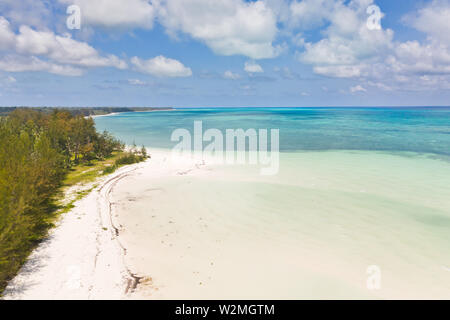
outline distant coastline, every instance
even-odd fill
[[[38,107],[16,106],[10,107],[0,107],[0,116],[6,116],[11,112],[17,109],[31,109],[44,112],[45,113],[49,113],[56,109],[61,110],[66,110],[70,112],[74,115],[93,116],[101,116],[114,114],[118,113],[129,112],[139,112],[162,111],[169,111],[174,109],[170,107]]]

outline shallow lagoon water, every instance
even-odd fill
[[[261,176],[256,166],[209,166],[203,174],[160,177],[149,180],[145,175],[117,186],[115,196],[120,207],[119,218],[126,231],[124,237],[130,248],[130,259],[141,274],[150,274],[159,290],[150,294],[155,297],[173,298],[450,298],[450,161],[449,109],[301,109],[189,110],[118,115],[95,119],[99,128],[108,130],[128,143],[134,142],[151,147],[170,147],[169,137],[172,130],[179,127],[192,128],[193,120],[204,120],[204,127],[231,128],[280,128],[280,172],[275,176]],[[366,285],[368,277],[367,267],[377,265],[381,271],[381,281],[379,290],[369,290]],[[139,201],[126,201],[130,194]]]

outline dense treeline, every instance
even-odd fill
[[[97,133],[95,127],[93,119],[74,115],[67,111],[53,110],[50,114],[29,109],[16,109],[7,116],[0,118],[0,292],[19,269],[32,249],[46,234],[51,223],[54,210],[53,197],[60,187],[67,172],[74,165],[108,157],[115,151],[122,151],[125,146],[107,133]],[[142,154],[137,160],[134,153],[126,153],[136,161],[142,160]]]

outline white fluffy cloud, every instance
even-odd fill
[[[404,20],[418,30],[425,33],[434,41],[438,40],[446,45],[450,45],[450,0],[439,0],[441,1],[434,0],[433,2],[418,10],[416,14],[406,16]]]
[[[42,28],[47,27],[49,23],[52,19],[52,9],[53,3],[49,1],[35,0],[0,0],[0,12],[2,16],[13,22],[17,25],[25,24],[33,27]]]
[[[334,12],[336,8],[342,1],[318,0],[305,0],[299,1],[295,0],[290,3],[289,7],[288,20],[289,18],[288,25],[292,28],[299,28],[305,30],[320,26],[324,24],[331,16]]]
[[[144,86],[148,84],[146,82],[139,79],[128,79],[128,84],[136,86]]]
[[[349,78],[360,77],[366,75],[368,70],[368,66],[364,64],[359,64],[357,65],[337,65],[315,66],[313,69],[314,72],[321,75],[339,78]]]
[[[324,38],[314,42],[306,42],[304,46],[305,50],[297,55],[300,61],[311,65],[316,74],[332,77],[345,78],[360,78],[369,86],[388,91],[401,88],[408,90],[424,90],[437,87],[447,88],[450,76],[450,8],[450,0],[436,0],[426,4],[420,9],[404,18],[409,25],[426,34],[426,41],[417,41],[395,42],[393,31],[388,29],[374,30],[369,30],[366,25],[368,16],[366,9],[374,2],[370,0],[353,0],[349,2],[339,1],[318,1],[313,5],[310,0],[299,1],[291,3],[291,18],[294,14],[314,20],[297,25],[299,29],[315,25],[323,25],[327,27],[322,31]],[[364,87],[355,86],[350,89],[352,93],[363,92]]]
[[[188,77],[192,75],[192,72],[190,68],[186,67],[180,62],[176,60],[164,57],[160,55],[154,58],[146,60],[141,59],[137,57],[132,57],[131,62],[135,67],[136,70],[140,72],[150,74],[159,77]]]
[[[450,49],[445,45],[438,43],[421,44],[417,41],[408,41],[397,45],[394,55],[388,58],[387,62],[396,72],[406,74],[450,74]]]
[[[290,38],[300,51],[297,56],[301,62],[310,66],[314,73],[330,77],[347,78],[360,78],[365,88],[396,88],[390,81],[405,84],[413,81],[417,84],[441,85],[450,75],[450,0],[435,0],[428,2],[404,19],[406,23],[425,34],[425,40],[417,41],[395,42],[393,31],[388,29],[368,30],[366,23],[368,18],[367,9],[374,0],[197,0],[20,0],[2,0],[0,6],[0,69],[8,71],[43,71],[66,75],[81,75],[86,68],[101,67],[128,68],[125,60],[113,55],[101,54],[89,44],[51,30],[49,21],[64,27],[65,7],[74,4],[81,6],[82,16],[82,26],[127,30],[138,28],[149,29],[157,22],[173,37],[189,37],[203,43],[218,55],[243,55],[251,61],[259,59],[276,57],[281,51],[281,47],[276,45],[277,37]],[[192,70],[176,60],[160,56],[146,61],[135,56],[131,61],[135,70],[161,77],[186,77],[192,74]],[[250,74],[264,71],[256,62],[246,62],[244,70]],[[228,79],[237,79],[239,75],[227,70],[221,77]],[[311,30],[323,37],[313,41],[309,40]]]
[[[81,75],[83,70],[78,67],[114,67],[120,69],[128,68],[126,62],[113,55],[102,56],[92,47],[86,43],[74,40],[68,35],[63,36],[57,35],[50,31],[37,31],[27,26],[21,26],[17,35],[12,31],[9,23],[5,18],[0,16],[0,69],[8,71],[20,72],[23,71],[46,71],[57,74],[68,75]]]
[[[347,5],[340,1],[337,1],[329,13],[323,16],[329,21],[329,25],[326,29],[324,33],[326,37],[315,43],[305,43],[305,51],[299,55],[301,62],[313,65],[313,69],[316,73],[329,76],[346,78],[351,77],[359,77],[366,74],[369,70],[371,65],[376,62],[390,50],[393,46],[393,31],[388,29],[386,30],[370,30],[367,26],[367,22],[368,16],[366,11],[368,6],[372,4],[373,0],[353,0]]]
[[[15,39],[15,43],[16,51],[21,54],[45,56],[56,62],[64,64],[68,64],[85,67],[107,67],[109,66],[124,69],[127,67],[126,63],[113,55],[105,57],[100,56],[98,52],[92,47],[86,43],[77,41],[67,36],[60,36],[56,35],[52,32],[36,31],[26,26],[21,26],[19,32]]]
[[[239,0],[100,0],[57,0],[60,5],[77,5],[81,8],[82,18],[82,24],[86,26],[118,29],[132,29],[137,28],[152,29],[155,19],[166,28],[166,32],[175,37],[180,34],[185,34],[196,40],[203,42],[217,54],[222,55],[243,55],[255,59],[276,57],[283,50],[283,46],[273,46],[277,33],[277,17],[270,6],[266,5],[266,0],[251,1]]]
[[[366,92],[367,92],[367,89],[366,89],[360,85],[355,85],[357,86],[350,87],[350,89],[349,89],[351,93]]]
[[[277,21],[274,13],[263,1],[249,2],[242,0],[166,0],[161,2],[158,10],[160,22],[165,26],[169,34],[175,35],[180,32],[187,34],[195,39],[203,42],[217,54],[222,55],[243,55],[254,59],[269,58],[277,56],[281,49],[273,46],[277,31]]]
[[[427,40],[423,43],[416,41],[408,41],[397,45],[395,52],[387,61],[395,72],[403,74],[414,74],[420,76],[422,80],[445,74],[450,76],[450,1],[446,0],[435,0],[417,11],[418,12],[406,16],[404,20],[413,27],[427,35]],[[430,81],[425,82],[430,84]]]
[[[130,29],[137,28],[149,29],[153,27],[154,20],[158,20],[166,29],[167,33],[175,37],[180,34],[185,34],[196,40],[203,42],[217,54],[222,55],[243,55],[254,59],[269,58],[275,57],[282,51],[282,47],[273,45],[277,32],[277,17],[270,7],[262,0],[250,2],[243,0],[140,0],[59,0],[60,4],[68,5],[75,4],[81,8],[82,18],[82,24],[94,27]]]
[[[252,61],[247,61],[246,63],[245,61],[244,70],[248,73],[260,73],[264,72],[263,68],[258,64]]]
[[[69,76],[79,76],[83,74],[83,70],[71,66],[63,65],[58,64],[42,60],[36,57],[32,56],[30,57],[17,55],[11,54],[13,55],[7,55],[0,58],[0,70],[11,72],[39,71],[47,72],[60,75]]]
[[[227,70],[226,72],[225,70],[223,77],[226,79],[232,80],[236,80],[240,78],[240,75],[236,73],[234,73],[231,71]]]
[[[9,21],[5,19],[6,18],[0,16],[0,48],[4,50],[9,49],[14,46],[15,42],[15,38],[16,36],[11,29]]]

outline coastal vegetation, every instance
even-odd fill
[[[172,108],[141,107],[60,107],[59,110],[67,111],[74,115],[92,116],[97,115],[104,115],[112,113],[131,112],[143,112],[160,110],[171,110]],[[7,115],[17,109],[25,109],[22,107],[0,107],[0,117]],[[42,112],[48,114],[50,114],[56,109],[52,107],[34,107],[32,108],[26,108]]]
[[[91,182],[98,176],[112,172],[122,165],[134,163],[145,160],[147,156],[145,149],[138,150],[134,147],[127,150],[122,143],[106,132],[98,133],[92,118],[86,118],[84,114],[74,113],[64,110],[53,109],[49,111],[18,108],[0,118],[0,294],[7,284],[18,271],[32,250],[47,234],[58,214],[70,210],[74,201],[62,206],[60,202],[64,188],[80,183]],[[83,197],[87,193],[83,191],[78,196]]]

